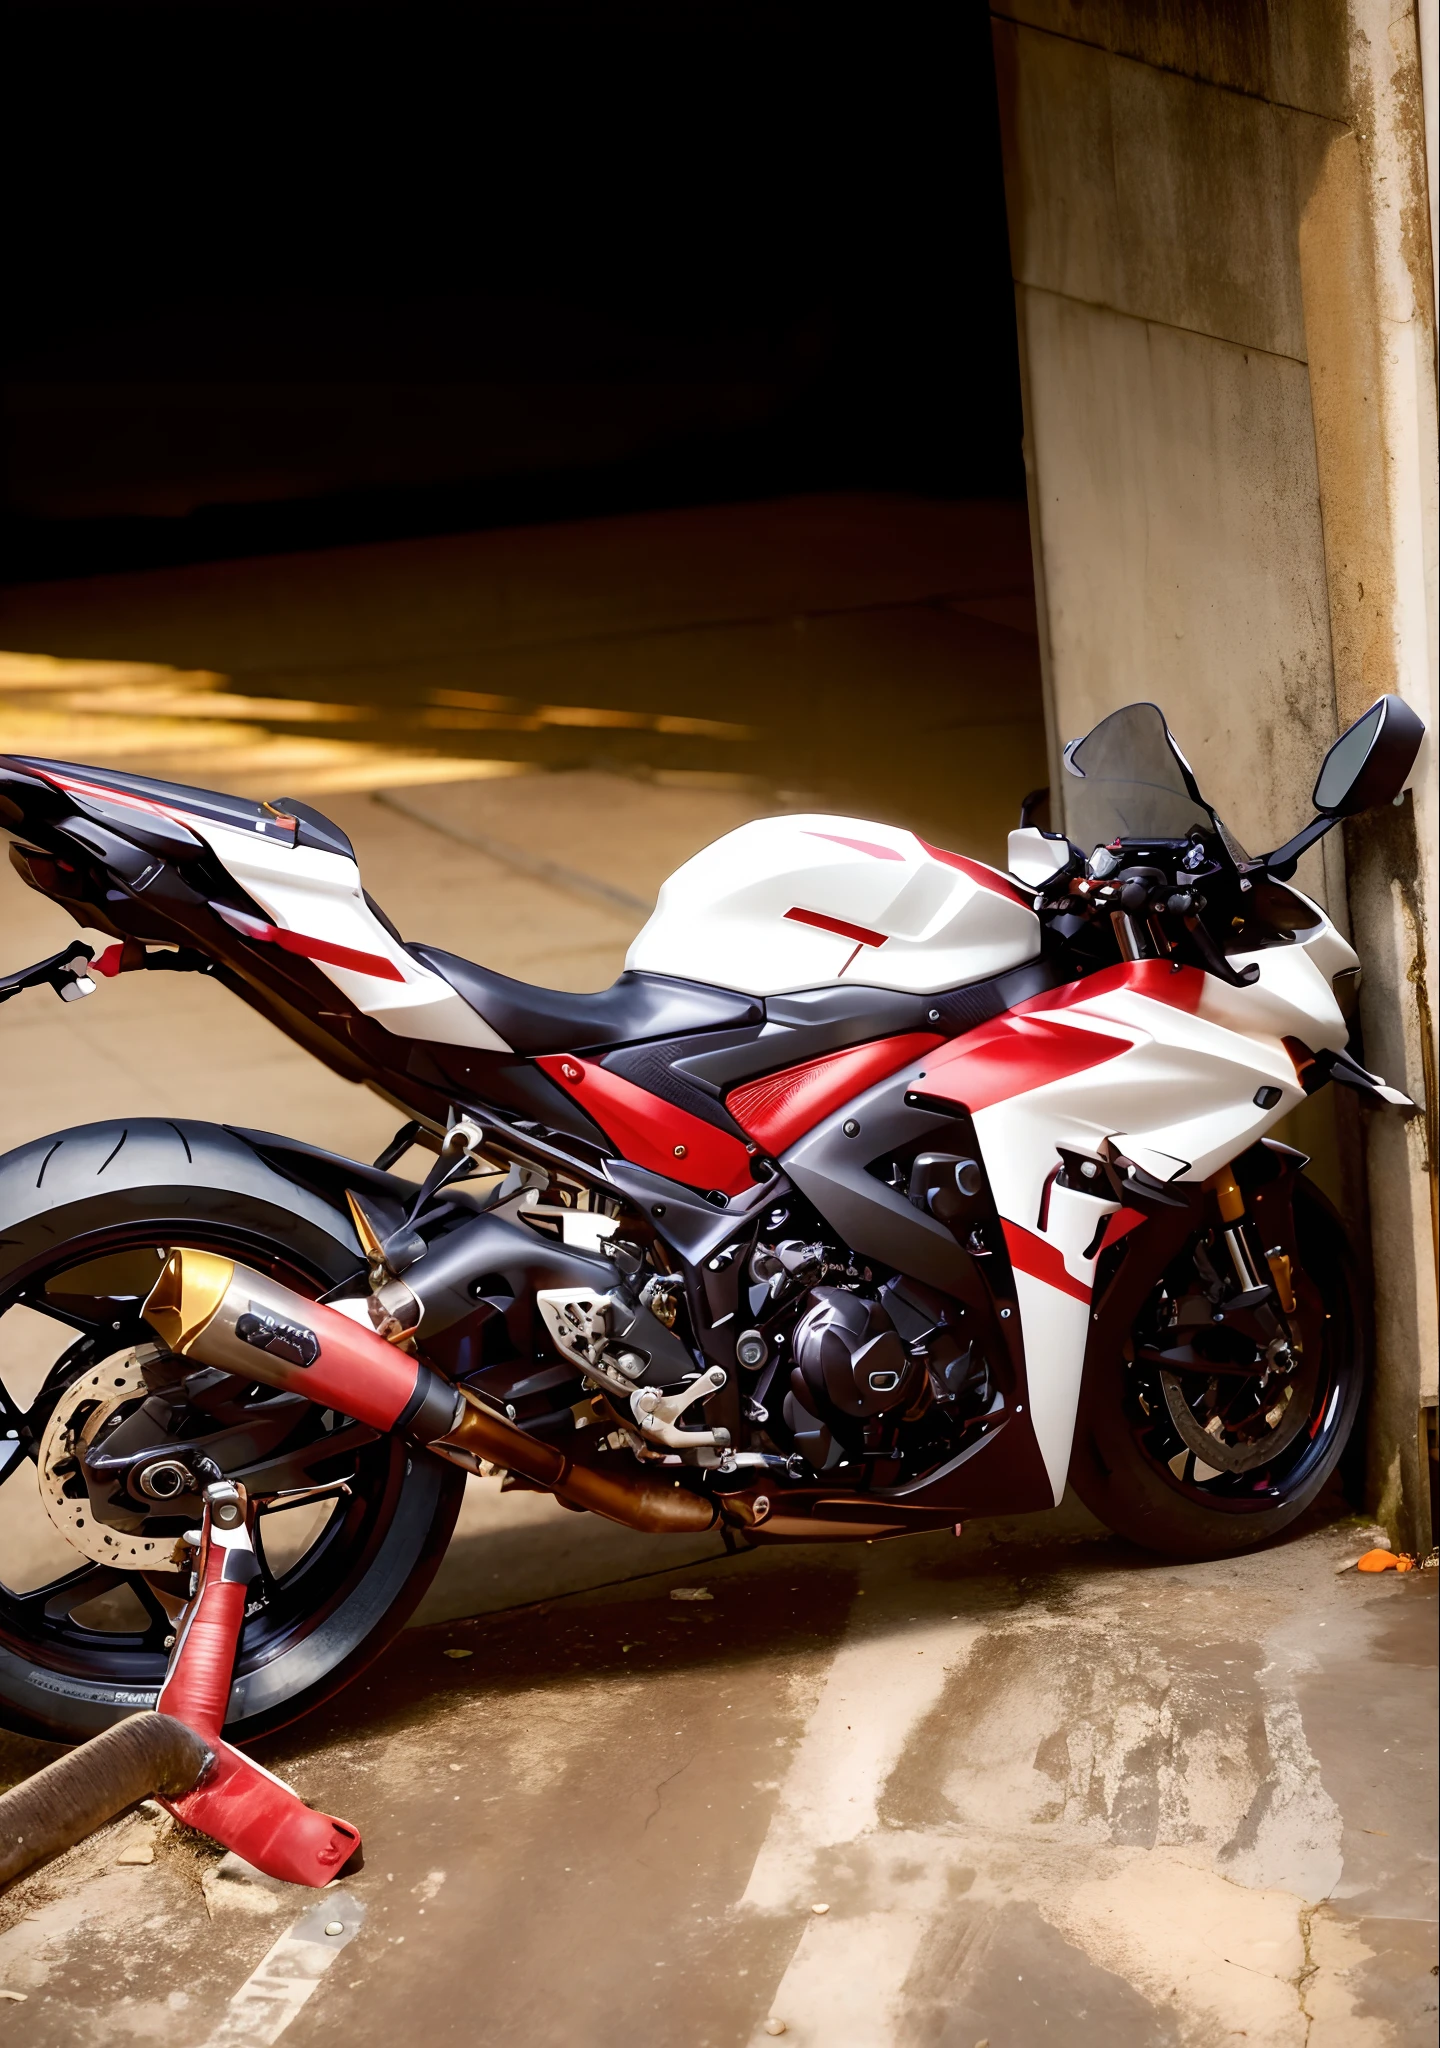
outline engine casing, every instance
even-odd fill
[[[884,1306],[841,1289],[822,1286],[812,1291],[811,1304],[795,1328],[792,1340],[792,1392],[822,1416],[834,1415],[863,1420],[912,1402],[926,1374],[923,1360],[909,1356]]]

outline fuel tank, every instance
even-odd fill
[[[680,867],[662,886],[655,912],[629,949],[627,968],[768,996],[842,980],[918,994],[948,989],[1025,963],[1040,954],[1041,930],[1028,895],[997,869],[927,843],[909,830],[856,819],[824,815],[796,815],[753,821],[717,840]]]

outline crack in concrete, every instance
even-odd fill
[[[657,1782],[654,1788],[656,1804],[642,1825],[642,1832],[647,1830],[652,1820],[657,1817],[663,1806],[663,1792],[666,1786],[673,1782],[693,1765],[697,1755],[693,1755],[674,1771]]]
[[[1306,2001],[1310,1985],[1320,1969],[1313,1956],[1312,1943],[1312,1923],[1314,1914],[1319,1910],[1319,1904],[1302,1906],[1297,1918],[1303,1945],[1303,1958],[1301,1966],[1292,1980],[1296,1993],[1298,2006],[1305,2025],[1305,2030],[1301,2048],[1307,2048],[1316,2018],[1310,2011]]]

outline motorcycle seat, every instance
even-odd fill
[[[518,1052],[530,1057],[548,1053],[597,1051],[650,1039],[671,1038],[762,1023],[765,1011],[758,999],[714,987],[645,973],[625,971],[610,988],[593,993],[558,991],[523,983],[428,945],[412,944],[406,950],[441,977]]]

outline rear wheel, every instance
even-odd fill
[[[1286,1207],[1294,1306],[1283,1345],[1248,1320],[1234,1282],[1225,1277],[1221,1319],[1210,1321],[1225,1260],[1214,1230],[1195,1234],[1168,1265],[1143,1305],[1121,1356],[1094,1361],[1069,1476],[1084,1503],[1115,1532],[1170,1557],[1197,1559],[1247,1551],[1280,1533],[1316,1498],[1335,1470],[1359,1412],[1365,1365],[1350,1252],[1339,1216],[1314,1186],[1297,1175]],[[1268,1216],[1262,1233],[1268,1240],[1275,1226]]]
[[[86,1448],[118,1431],[157,1444],[202,1444],[226,1471],[243,1472],[258,1504],[257,1549],[264,1569],[247,1604],[226,1735],[243,1740],[292,1720],[336,1690],[373,1658],[405,1623],[444,1554],[463,1490],[463,1474],[302,1399],[203,1372],[156,1395],[139,1310],[169,1248],[188,1244],[228,1254],[314,1296],[351,1274],[360,1262],[347,1218],[283,1179],[231,1134],[208,1126],[143,1123],[73,1131],[0,1160],[0,1723],[55,1740],[78,1741],[157,1697],[184,1582],[175,1565],[177,1537],[198,1520],[198,1499],[184,1491],[179,1460],[152,1514],[102,1512],[79,1467]]]

